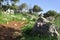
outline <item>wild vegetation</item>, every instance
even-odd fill
[[[18,36],[16,40],[57,40],[60,39],[60,37],[58,37],[58,39],[56,37],[48,36],[49,35],[45,36],[38,36],[40,35],[31,36],[30,31],[31,33],[31,30],[35,24],[36,20],[43,15],[40,13],[40,12],[44,10],[40,9],[42,8],[37,5],[32,6],[34,7],[28,9],[28,11],[24,10],[27,8],[27,4],[23,3],[20,5],[18,6],[14,4],[18,1],[20,0],[9,0],[14,3],[11,3],[11,6],[7,0],[6,0],[5,1],[7,1],[7,3],[8,4],[4,5],[1,3],[4,2],[4,0],[1,0],[0,1],[0,6],[1,4],[0,9],[0,24],[7,24],[12,21],[15,21],[20,22],[18,21],[24,22],[22,21],[26,22],[26,26],[25,24],[22,28],[20,28],[22,32],[22,37],[19,36],[19,38]],[[54,21],[49,21],[54,24],[58,27],[60,27],[60,14],[57,12],[53,10],[49,10],[45,13],[43,13],[44,16],[43,17],[45,18],[50,17],[54,18],[54,20],[52,19]],[[5,15],[4,11],[5,12],[9,9],[10,9],[14,10],[14,14],[10,14],[6,13]],[[60,31],[59,32],[60,34]]]
[[[52,40],[52,39],[50,39],[50,37],[47,38],[47,36],[43,37],[42,36],[40,37],[39,36],[30,36],[30,34],[29,34],[35,23],[36,22],[36,19],[31,20],[31,17],[29,15],[31,15],[30,13],[29,15],[24,14],[23,13],[21,14],[21,13],[13,14],[12,16],[10,13],[9,15],[3,14],[0,15],[0,24],[7,24],[7,22],[10,22],[10,21],[24,21],[27,22],[26,26],[23,27],[23,28],[21,28],[23,32],[23,38],[21,38],[26,40],[39,40],[40,38],[41,40],[45,40],[46,39],[46,40]],[[60,21],[59,21],[59,17],[56,18],[54,22],[55,23],[55,25],[60,26]],[[26,20],[23,20],[23,18],[26,18]],[[56,40],[56,38],[53,38],[54,40]],[[32,16],[34,16],[33,14]],[[28,16],[28,17],[27,17]]]

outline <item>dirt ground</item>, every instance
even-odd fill
[[[19,28],[23,28],[21,27],[27,24],[27,23],[23,21],[17,21],[19,22],[15,21],[10,21],[12,22],[8,22],[5,24],[1,24],[7,27],[13,28],[19,30],[21,29]]]
[[[18,21],[20,22],[14,21],[10,21],[12,22],[7,22],[7,24],[0,24],[0,40],[17,40],[16,37],[21,36],[22,36],[22,30],[21,32],[20,28],[23,28],[21,27],[27,24],[24,22],[22,22]]]

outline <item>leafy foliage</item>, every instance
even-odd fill
[[[33,12],[39,12],[43,10],[38,6],[38,5],[34,5],[33,10]]]
[[[27,4],[26,3],[22,3],[19,7],[20,10],[22,10],[27,7]]]
[[[44,12],[44,17],[55,16],[57,15],[57,12],[53,10],[51,10],[47,11],[45,14]]]
[[[14,2],[20,1],[18,0],[10,0]]]

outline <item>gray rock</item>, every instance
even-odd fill
[[[59,34],[56,29],[54,25],[52,23],[48,22],[49,23],[45,22],[43,18],[38,18],[38,19],[33,28],[31,32],[32,35],[36,34],[35,35],[37,34],[42,35],[47,35],[56,36],[54,35],[58,36]]]

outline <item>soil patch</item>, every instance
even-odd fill
[[[18,35],[20,39],[22,36],[22,31],[19,29],[23,26],[27,24],[25,22],[21,22],[11,21],[11,22],[6,23],[8,24],[0,24],[0,40],[17,40]]]
[[[20,30],[20,27],[21,29],[24,25],[28,24],[24,21],[10,21],[12,22],[7,22],[7,24],[3,24],[4,26],[12,28],[19,30]]]

